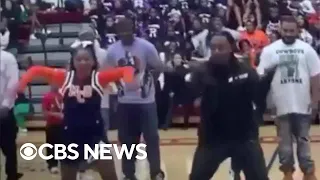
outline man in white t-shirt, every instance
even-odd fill
[[[311,122],[312,105],[318,103],[319,99],[320,60],[314,49],[308,44],[297,38],[299,33],[298,26],[293,17],[288,16],[281,19],[281,31],[282,39],[276,41],[263,49],[260,62],[257,71],[261,74],[270,69],[275,69],[275,73],[271,85],[271,94],[277,113],[277,124],[279,140],[279,157],[281,166],[280,169],[284,174],[284,180],[293,180],[292,175],[294,171],[294,162],[292,134],[297,140],[297,154],[300,167],[305,176],[303,180],[316,180],[314,162],[311,157],[310,153],[309,137],[309,133]]]

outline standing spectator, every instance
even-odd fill
[[[295,18],[291,17],[284,17],[281,21],[281,33],[282,39],[275,42],[264,48],[260,57],[261,61],[257,69],[259,73],[263,74],[265,70],[276,68],[276,70],[271,85],[272,95],[272,99],[276,108],[278,133],[279,139],[279,151],[280,169],[284,174],[284,180],[292,180],[295,169],[295,165],[292,136],[295,136],[297,143],[297,154],[300,168],[304,174],[304,180],[316,180],[314,162],[311,156],[309,136],[310,126],[312,119],[311,115],[313,107],[317,107],[319,100],[319,93],[320,63],[318,55],[310,45],[297,38],[299,34],[299,28]]]
[[[21,178],[22,174],[18,173],[17,164],[17,148],[16,144],[17,128],[16,122],[14,116],[13,109],[15,98],[15,94],[11,94],[17,84],[19,76],[19,72],[16,58],[10,53],[0,49],[0,101],[0,147],[3,153],[6,158],[5,165],[5,171],[7,176],[7,180],[17,180]]]
[[[142,132],[148,148],[147,147],[148,158],[150,165],[150,176],[152,180],[163,180],[165,176],[160,167],[160,153],[158,127],[157,110],[155,100],[155,90],[153,77],[150,71],[150,68],[160,71],[164,71],[165,67],[162,63],[155,47],[149,42],[143,39],[134,36],[134,23],[129,19],[125,18],[117,23],[117,30],[120,41],[117,42],[109,47],[107,55],[107,61],[110,66],[123,66],[129,65],[137,67],[134,79],[136,80],[131,83],[126,83],[125,86],[120,86],[118,102],[119,101],[117,112],[119,116],[118,120],[119,122],[118,137],[121,143],[128,145],[139,143]],[[122,170],[127,179],[135,180],[135,160],[133,159],[129,160],[124,158],[122,161]],[[133,118],[137,121],[132,121]]]
[[[44,95],[43,99],[42,100],[42,108],[44,115],[46,119],[46,143],[52,144],[52,145],[61,143],[62,123],[63,116],[62,111],[62,98],[58,91],[58,87],[52,86],[51,91]],[[53,174],[57,174],[59,172],[58,165],[58,161],[54,159],[47,160],[47,162],[49,171]],[[48,156],[56,154],[55,153],[54,149],[50,148],[47,148],[47,154]]]

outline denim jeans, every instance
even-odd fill
[[[307,173],[311,172],[314,168],[314,162],[311,157],[310,142],[309,132],[310,130],[312,120],[311,115],[299,114],[293,113],[288,115],[279,116],[277,119],[277,129],[279,140],[279,158],[281,166],[280,169],[285,172],[290,171],[294,171],[294,165],[293,142],[294,142],[293,137],[296,139],[297,147],[297,155],[300,167],[303,172]]]
[[[110,127],[110,118],[109,118],[110,116],[109,111],[110,113],[109,108],[101,108],[101,116],[103,120],[106,132],[107,131],[108,131]]]
[[[144,138],[144,139],[147,146],[146,150],[148,155],[148,159],[150,166],[150,176],[153,177],[161,172],[160,165],[160,153],[159,138],[158,127],[157,108],[155,103],[147,104],[123,104],[119,103],[118,106],[117,113],[119,116],[118,120],[119,124],[118,129],[118,137],[121,143],[126,145],[130,147],[133,144],[138,144],[140,141],[140,137],[142,133]],[[122,168],[124,175],[128,178],[133,178],[135,173],[135,159],[128,160],[124,157],[122,160]],[[132,156],[135,157],[137,152]]]

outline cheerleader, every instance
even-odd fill
[[[125,82],[132,82],[134,70],[132,67],[123,67],[101,71],[97,71],[98,67],[92,44],[87,42],[85,43],[81,43],[72,53],[72,58],[69,71],[60,70],[42,66],[33,66],[23,76],[19,85],[19,91],[22,92],[29,82],[36,77],[41,77],[47,80],[52,85],[60,86],[60,92],[62,96],[62,101],[64,105],[62,111],[63,115],[63,119],[62,123],[63,127],[62,138],[62,142],[66,145],[73,143],[79,144],[77,151],[80,155],[79,158],[75,160],[62,160],[61,165],[61,172],[62,180],[76,180],[78,169],[89,163],[84,161],[84,149],[82,148],[84,144],[88,144],[93,147],[95,144],[102,143],[108,143],[105,133],[100,111],[101,96],[103,95],[103,87],[112,81],[117,81],[121,79]],[[92,163],[100,174],[103,180],[117,180],[114,164],[113,160],[97,160]]]

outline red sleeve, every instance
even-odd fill
[[[65,70],[63,69],[59,69],[51,68],[44,66],[32,66],[22,77],[19,83],[19,87],[18,88],[19,92],[23,92],[25,87],[35,78],[40,77],[38,78],[43,78],[50,84],[54,84],[60,87],[63,84],[65,76]]]
[[[50,93],[49,93],[45,95],[42,100],[42,110],[45,111],[50,111],[51,107],[51,106],[53,99]]]
[[[118,80],[122,79],[126,82],[132,82],[133,80],[134,72],[134,68],[130,67],[132,66],[126,66],[128,67],[123,67],[115,68],[104,70],[99,72],[98,77],[99,82],[103,87],[109,83],[110,82],[118,81]]]

